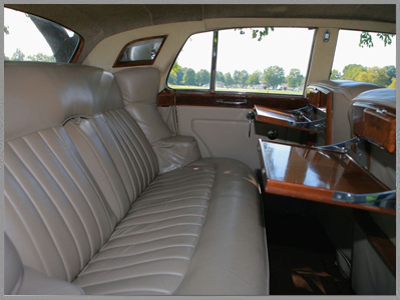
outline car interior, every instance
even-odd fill
[[[203,296],[336,295],[396,295],[396,4],[4,4],[4,99],[0,117],[4,132],[2,165],[4,184],[4,295]]]

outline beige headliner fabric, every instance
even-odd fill
[[[85,41],[85,46],[78,62],[82,62],[98,42],[109,36],[132,29],[148,26],[178,22],[195,21],[217,18],[308,18],[331,19],[354,20],[363,20],[396,23],[395,5],[360,4],[354,5],[346,5],[326,4],[322,5],[310,4],[235,4],[208,4],[202,5],[196,4],[186,5],[178,4],[170,5],[166,4],[146,5],[137,4],[133,5],[116,4],[110,5],[82,5],[76,4],[72,5],[66,4],[49,5],[43,4],[6,4],[7,7],[18,9],[44,17],[59,23],[79,33]]]

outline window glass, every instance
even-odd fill
[[[45,19],[25,13],[5,8],[4,11],[4,59],[12,61],[33,61],[56,62],[70,62],[77,50],[80,42],[79,36],[73,32],[57,24]]]
[[[290,94],[303,94],[305,80],[308,70],[310,56],[315,30],[306,28],[266,28],[227,29],[218,31],[217,58],[215,78],[215,91],[263,93]],[[194,89],[210,89],[210,83],[214,32],[207,32],[191,36],[180,53],[171,71],[168,81],[168,86],[175,89],[187,88]]]
[[[286,94],[303,94],[305,79],[307,74],[312,44],[314,35],[314,31],[307,28],[249,28],[245,29],[238,29],[220,30],[218,38],[218,50],[216,91],[248,92]]]
[[[161,37],[156,37],[139,40],[134,41],[126,45],[117,59],[115,66],[123,66],[137,64],[152,64],[156,57],[166,37],[165,36]]]
[[[345,30],[340,30],[336,50],[335,56],[330,78],[333,80],[338,79],[343,79],[374,83],[391,88],[396,88],[396,35],[387,35],[380,33]]]
[[[213,32],[205,32],[192,35],[187,41],[179,54],[169,75],[168,80],[168,87],[175,89],[210,89],[210,79],[212,55]]]

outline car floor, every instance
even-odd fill
[[[308,203],[305,201],[272,195],[264,195],[263,199],[264,203],[270,266],[270,295],[354,295],[351,286],[350,279],[345,279],[341,274],[336,264],[335,251],[334,246],[329,240],[321,224],[313,217],[309,215],[304,211]]]

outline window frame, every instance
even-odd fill
[[[117,68],[134,66],[153,65],[157,58],[168,36],[169,35],[162,35],[160,36],[155,36],[142,38],[133,40],[127,43],[120,51],[115,61],[114,60],[113,68]],[[162,39],[162,41],[158,50],[153,60],[140,60],[123,62],[119,62],[120,59],[123,55],[126,49],[132,44],[147,40],[151,40],[154,39]]]
[[[51,19],[43,17],[34,13],[29,12],[9,7],[5,6],[4,7],[3,12],[4,14],[4,9],[8,9],[27,14],[49,21],[62,27],[70,31],[71,31],[79,37],[79,42],[75,49],[70,58],[66,64],[75,64],[79,58],[83,50],[84,45],[85,43],[84,39],[79,33],[72,29]],[[51,62],[54,63],[62,63],[60,62]],[[24,62],[28,62],[30,61],[26,61]]]
[[[306,95],[306,89],[307,83],[309,76],[312,60],[318,27],[308,26],[303,27],[301,26],[272,26],[275,28],[302,28],[312,30],[314,30],[309,57],[308,60],[307,72],[305,75],[305,82],[303,92],[302,94],[288,94],[266,93],[247,92],[229,91],[219,91],[215,89],[216,81],[216,69],[218,57],[218,36],[220,30],[230,30],[239,28],[235,27],[217,28],[219,29],[201,31],[190,34],[182,45],[179,51],[170,67],[165,80],[164,89],[167,91],[183,93],[187,92],[197,94],[211,93],[212,94],[221,94],[244,95],[248,95],[264,97],[280,97],[285,98],[289,97],[302,98]],[[194,35],[208,32],[213,32],[212,53],[211,58],[210,81],[210,89],[195,89],[191,88],[177,89],[171,88],[168,84],[169,76],[176,61],[183,48],[189,39]],[[252,27],[242,27],[245,28],[261,28],[260,26],[256,26]]]

